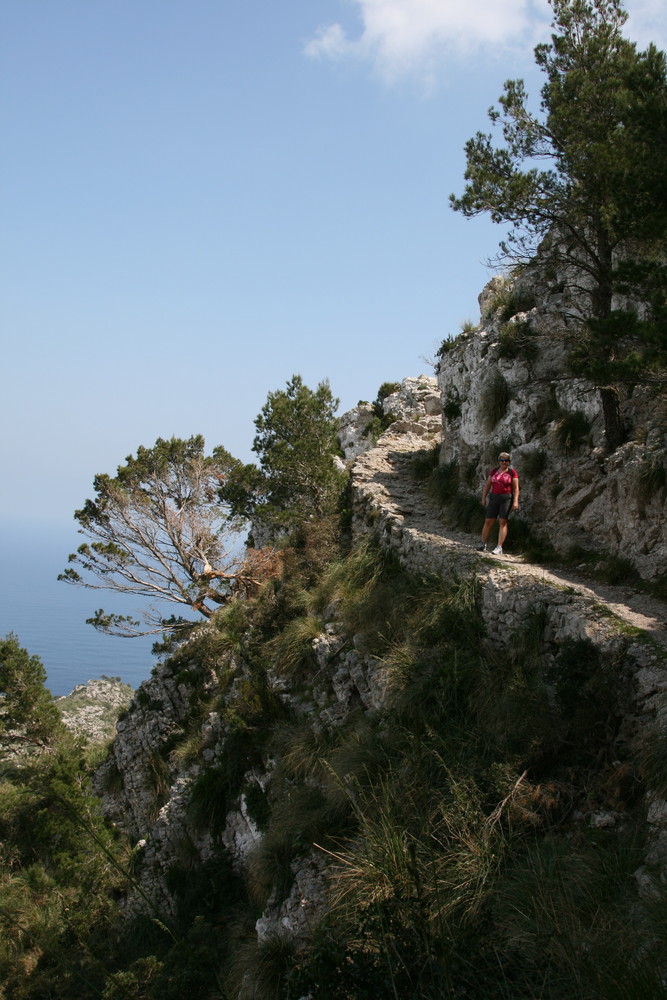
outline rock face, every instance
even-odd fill
[[[440,394],[436,378],[430,376],[420,375],[404,379],[396,391],[384,397],[379,405],[386,424],[389,420],[397,433],[410,431],[418,436],[426,436],[440,433],[441,413]],[[357,406],[343,415],[339,421],[339,441],[345,460],[349,463],[375,446],[378,434],[373,434],[373,420],[379,421],[378,406],[361,401]]]
[[[358,455],[363,453],[373,446],[373,440],[369,433],[371,423],[375,414],[374,408],[370,403],[360,402],[356,407],[344,414],[339,420],[338,436],[342,452],[346,461],[353,461]]]
[[[574,313],[572,304],[563,304],[563,293],[545,288],[513,287],[496,276],[480,295],[481,322],[478,328],[455,339],[441,355],[438,378],[443,404],[442,464],[456,463],[463,487],[478,494],[501,449],[509,451],[522,483],[521,513],[534,529],[562,552],[576,545],[630,559],[642,577],[651,581],[664,572],[667,565],[667,525],[664,518],[667,415],[665,405],[638,388],[620,399],[627,441],[612,454],[606,454],[603,413],[597,390],[585,381],[571,378],[567,373],[566,344],[573,334],[562,315]]]
[[[124,683],[117,677],[111,678],[104,676],[76,686],[69,695],[56,698],[56,703],[64,723],[75,735],[84,737],[93,743],[104,742],[113,738],[119,713],[129,706],[133,693],[131,686]]]
[[[556,432],[551,423],[540,431],[540,415],[554,393],[560,408],[578,405],[590,417],[592,445],[579,459],[559,453],[548,457],[546,482],[528,480],[526,505],[537,519],[541,516],[540,499],[556,507],[575,526],[575,508],[590,512],[602,501],[597,480],[603,475],[607,490],[624,479],[613,458],[604,460],[601,422],[594,393],[585,386],[532,384],[557,362],[556,346],[545,344],[543,368],[508,366],[499,355],[493,328],[463,337],[443,358],[440,375],[445,411],[455,394],[460,413],[440,414],[440,397],[433,379],[409,379],[384,403],[397,418],[373,447],[362,447],[363,423],[369,412],[359,412],[343,426],[356,429],[343,438],[346,454],[356,454],[352,472],[353,530],[357,536],[373,531],[410,571],[456,579],[472,573],[479,583],[479,606],[489,638],[500,647],[511,640],[513,630],[539,610],[546,663],[564,640],[587,639],[605,656],[622,665],[627,688],[623,727],[629,741],[639,729],[656,726],[667,714],[667,616],[649,624],[660,640],[654,643],[623,626],[588,588],[571,586],[548,573],[507,560],[492,567],[475,551],[472,537],[444,528],[441,516],[412,474],[415,459],[441,447],[444,460],[470,464],[478,478],[484,469],[482,385],[489,372],[488,357],[517,393],[499,423],[499,434],[513,432],[513,463],[518,466]],[[215,672],[184,656],[179,673],[163,665],[141,687],[119,725],[112,753],[96,779],[108,813],[136,842],[142,859],[138,877],[143,895],[131,896],[127,908],[142,909],[147,898],[160,913],[171,914],[175,904],[167,875],[186,856],[192,866],[213,858],[222,849],[236,868],[246,868],[261,838],[245,791],[235,796],[215,836],[192,817],[192,791],[208,769],[220,766],[234,749],[224,704],[220,700],[191,734],[197,746],[190,756],[170,753],[175,735],[184,735],[193,699],[216,692]],[[343,634],[333,605],[325,612],[325,631],[311,642],[316,668],[307,696],[276,670],[267,670],[268,685],[279,698],[308,712],[314,729],[339,726],[353,710],[376,715],[387,702],[388,678],[382,663],[365,655],[362,642]],[[312,851],[292,862],[293,884],[286,898],[272,897],[256,926],[260,940],[287,933],[298,946],[305,944],[326,904],[326,860]],[[652,834],[648,863],[667,854],[667,804],[653,796],[650,817]],[[276,762],[268,758],[248,766],[244,781],[264,789]],[[217,660],[217,670],[229,669],[243,684],[245,667],[227,652],[228,661]],[[612,826],[618,819],[612,813],[597,817],[594,822]],[[644,551],[647,569],[662,539]],[[570,478],[559,493],[553,486],[566,469]],[[645,891],[650,892],[650,874],[642,871]]]

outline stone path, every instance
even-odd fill
[[[521,556],[504,555],[500,557],[476,552],[479,537],[445,527],[437,505],[430,501],[423,486],[413,476],[413,463],[419,452],[433,444],[426,445],[423,437],[409,432],[394,434],[391,430],[380,438],[376,447],[355,460],[352,477],[357,525],[362,531],[374,526],[396,548],[407,567],[413,570],[435,572],[447,577],[461,575],[473,569],[492,571],[500,567],[511,574],[578,593],[607,608],[618,618],[644,631],[667,648],[667,603],[623,586],[610,586],[592,581],[569,569],[548,568],[526,562]],[[480,504],[480,532],[483,519]]]

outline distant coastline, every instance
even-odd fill
[[[128,639],[106,636],[95,631],[85,620],[99,607],[121,607],[119,599],[102,591],[86,590],[58,582],[57,575],[65,568],[68,555],[79,543],[75,526],[31,525],[30,531],[5,523],[0,530],[0,636],[13,631],[29,653],[40,657],[47,673],[47,687],[56,696],[68,695],[78,685],[102,676],[117,677],[134,689],[149,676],[155,661],[151,650],[155,637]],[[126,599],[124,610],[131,610],[133,606]]]

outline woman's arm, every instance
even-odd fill
[[[486,507],[487,497],[488,493],[491,488],[492,484],[492,478],[491,474],[490,474],[483,488],[482,501],[481,501],[483,506]]]

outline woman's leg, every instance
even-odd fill
[[[495,518],[486,518],[484,524],[482,534],[482,542],[486,543],[488,539],[490,533],[495,520]],[[507,522],[504,523],[507,524]]]
[[[501,548],[503,546],[508,530],[508,519],[499,518],[499,525],[498,544]]]

